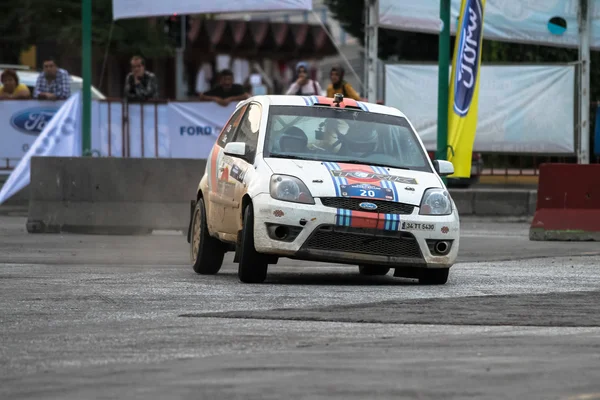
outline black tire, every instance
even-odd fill
[[[254,218],[252,205],[248,205],[244,211],[244,216],[240,247],[240,255],[238,267],[238,276],[240,281],[244,283],[261,283],[265,281],[267,275],[268,265],[268,260],[267,256],[257,252],[254,245]]]
[[[419,278],[419,283],[425,285],[441,285],[446,284],[449,274],[449,268],[442,268],[440,269],[426,269],[422,270],[421,275]]]
[[[225,244],[216,238],[210,236],[207,225],[206,218],[206,211],[203,199],[199,199],[196,205],[193,216],[191,229],[190,252],[190,256],[193,269],[196,273],[204,275],[213,275],[218,273],[221,268],[226,250]]]
[[[390,270],[390,268],[381,266],[369,266],[359,265],[359,272],[361,275],[368,276],[383,276],[387,274]]]

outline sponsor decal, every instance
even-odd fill
[[[462,117],[467,116],[474,94],[479,67],[478,62],[480,56],[483,30],[483,9],[481,0],[466,0],[465,14],[460,28],[461,32],[456,64],[457,66],[454,77],[455,81],[454,98],[453,108],[456,114]]]
[[[180,126],[180,136],[203,136],[201,135],[207,136],[211,135],[215,132],[220,132],[222,128],[216,126],[214,130],[212,126]]]
[[[234,164],[231,169],[230,176],[237,181],[241,183],[243,183],[246,171],[241,169],[239,166]]]
[[[225,166],[223,169],[220,177],[219,180],[228,182],[229,180],[229,167],[230,166],[226,165]]]
[[[447,234],[449,232],[449,228],[446,226],[445,226],[441,228],[441,232],[444,234]]]
[[[373,166],[325,162],[324,166],[328,169],[336,192],[336,196],[341,197],[369,198],[395,201],[398,197],[395,181],[407,178],[391,176],[385,168]],[[400,216],[395,214],[375,213],[371,211],[360,211],[338,208],[336,212],[336,225],[356,228],[375,229],[394,231],[400,231]],[[361,194],[361,190],[366,191]]]
[[[402,230],[414,230],[429,231],[433,231],[435,230],[435,226],[434,224],[422,223],[406,222],[402,222]]]
[[[393,175],[388,175],[380,173],[374,172],[369,172],[357,170],[331,170],[330,172],[334,177],[341,178],[352,179],[361,182],[373,183],[382,181],[386,181],[398,183],[411,184],[415,185],[419,183],[414,178],[410,178]]]
[[[392,190],[388,188],[381,188],[383,187],[367,184],[352,184],[350,185],[340,185],[341,195],[344,197],[370,198],[377,199],[392,200],[394,199]]]
[[[47,108],[36,107],[22,110],[14,114],[13,115],[10,120],[10,124],[17,130],[23,133],[33,135],[39,135],[58,110],[58,108]]]
[[[373,210],[377,209],[377,205],[373,203],[367,202],[363,202],[359,204],[359,208],[360,207],[366,210]]]

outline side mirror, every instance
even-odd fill
[[[229,156],[241,158],[245,157],[247,148],[246,147],[246,143],[240,142],[229,142],[231,143],[227,143],[224,149],[224,154]]]
[[[448,161],[442,160],[434,160],[433,163],[434,168],[438,175],[442,176],[446,176],[454,174],[454,168],[452,163]]]

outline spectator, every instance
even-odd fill
[[[127,76],[125,82],[125,97],[130,101],[145,101],[158,98],[158,85],[156,76],[152,73],[146,70],[145,66],[145,62],[143,58],[139,56],[135,56],[131,58],[130,63],[132,71]]]
[[[290,87],[287,91],[285,95],[321,95],[321,88],[318,82],[309,78],[308,69],[308,64],[304,62],[299,62],[296,66],[296,72],[298,77],[296,81]]]
[[[70,98],[71,93],[71,89],[70,85],[71,81],[70,77],[67,71],[57,67],[57,64],[54,58],[46,58],[43,63],[43,72],[38,77],[34,90],[34,98],[40,99],[59,100]]]
[[[245,100],[250,97],[242,85],[234,83],[234,76],[232,71],[228,69],[220,71],[219,78],[219,85],[212,89],[204,93],[200,94],[200,100],[207,101],[212,101],[217,103],[222,106],[226,106],[233,102]]]
[[[24,84],[20,84],[18,76],[16,72],[11,69],[7,69],[2,73],[0,77],[0,81],[2,84],[0,87],[0,99],[26,99],[32,97],[29,88]]]
[[[360,96],[353,88],[348,82],[344,81],[345,69],[337,64],[331,68],[330,75],[331,82],[328,86],[327,91],[327,97],[333,98],[336,93],[342,93],[345,99],[347,97],[357,100],[361,100]]]

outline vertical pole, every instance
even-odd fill
[[[443,26],[439,38],[439,51],[438,55],[439,59],[438,82],[438,108],[437,131],[437,154],[436,158],[442,160],[447,160],[448,130],[448,113],[449,91],[449,77],[450,55],[450,24],[451,4],[451,0],[440,0],[440,16]]]
[[[82,97],[83,104],[82,111],[82,156],[91,155],[91,90],[92,46],[92,0],[82,0],[82,80],[83,78]]]
[[[366,21],[365,32],[365,43],[366,61],[365,65],[366,69],[366,77],[365,81],[366,85],[366,96],[368,101],[374,103],[377,101],[378,46],[378,19],[379,0],[365,0]]]
[[[187,34],[186,27],[186,15],[181,15],[181,46],[176,49],[176,100],[183,100],[185,96],[186,91],[186,87],[184,77],[184,54],[186,46],[186,39]]]
[[[589,124],[590,102],[590,24],[589,0],[579,0],[579,48],[580,70],[580,86],[579,90],[580,98],[579,150],[578,153],[578,164],[589,164],[590,160],[590,143]]]

